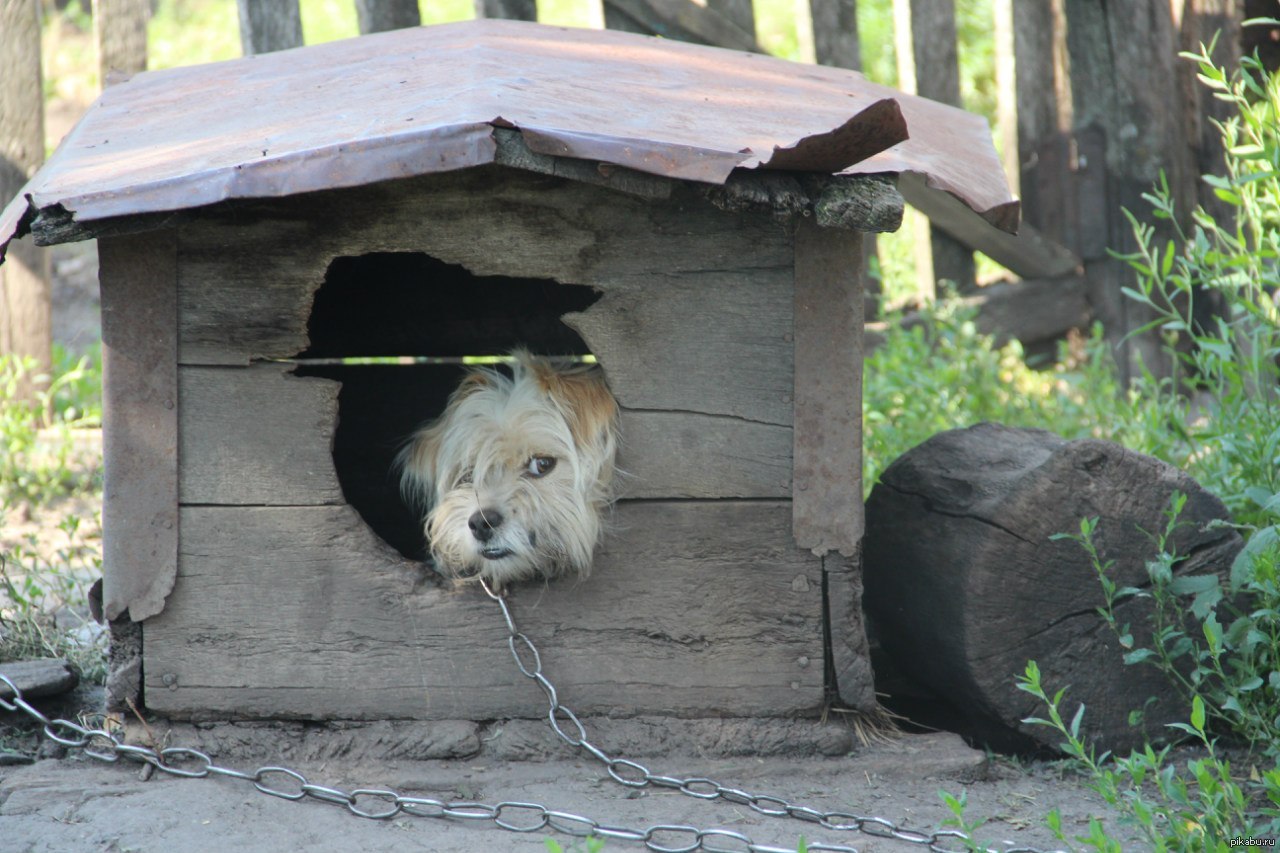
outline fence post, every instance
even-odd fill
[[[954,0],[894,0],[894,19],[899,85],[906,92],[946,104],[961,105]],[[972,250],[938,230],[930,228],[922,216],[916,216],[915,224],[917,277],[922,297],[929,298],[935,293],[937,280],[948,279],[954,281],[961,293],[973,289],[975,276]]]
[[[812,23],[816,63],[823,65],[861,70],[861,59],[856,14],[856,0],[810,0],[810,15]]]
[[[43,94],[41,68],[40,0],[5,0],[0,3],[0,206],[17,195],[44,158]],[[0,353],[35,357],[38,373],[49,374],[51,366],[51,294],[48,251],[32,245],[30,239],[11,243],[5,264],[0,267]],[[18,399],[34,400],[38,386],[28,382],[18,390]]]
[[[475,0],[475,8],[476,16],[480,18],[491,18],[536,21],[537,17],[536,0]]]
[[[421,26],[421,18],[417,0],[355,0],[359,31],[362,35],[405,28]]]
[[[150,0],[93,0],[93,22],[102,88],[147,69],[147,26],[150,15]]]
[[[1133,0],[1120,4],[1094,0],[1065,0],[1072,97],[1072,122],[1079,210],[1079,253],[1084,259],[1089,301],[1117,354],[1121,374],[1126,380],[1140,374],[1140,364],[1160,376],[1170,370],[1157,331],[1130,338],[1129,333],[1149,320],[1149,313],[1119,291],[1133,282],[1133,273],[1126,264],[1108,255],[1108,249],[1126,253],[1135,247],[1131,230],[1120,209],[1125,208],[1148,220],[1149,205],[1141,198],[1165,173],[1178,211],[1188,218],[1196,198],[1197,168],[1190,144],[1189,115],[1193,110],[1177,82],[1179,37],[1168,0]]]
[[[243,54],[247,56],[298,47],[304,44],[298,0],[237,0]]]

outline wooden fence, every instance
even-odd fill
[[[1196,85],[1192,67],[1175,56],[1220,31],[1219,59],[1229,63],[1239,51],[1238,0],[993,0],[1000,141],[1010,179],[1024,201],[1024,227],[1015,239],[976,222],[954,205],[931,201],[911,175],[900,181],[904,195],[927,216],[914,240],[920,292],[931,295],[938,280],[948,279],[981,308],[988,328],[1033,347],[1095,319],[1102,321],[1126,375],[1135,369],[1136,358],[1158,365],[1157,342],[1152,337],[1124,339],[1146,319],[1119,291],[1132,277],[1107,249],[1127,250],[1133,241],[1120,209],[1145,210],[1141,197],[1164,172],[1184,213],[1205,200],[1197,177],[1220,157],[1213,128],[1204,118],[1215,114],[1216,103]],[[960,104],[955,0],[893,0],[899,87],[944,103]],[[603,0],[603,23],[611,28],[745,50],[758,50],[752,0]],[[150,0],[93,0],[103,79],[146,67],[145,27]],[[244,53],[259,53],[302,45],[302,29],[297,0],[237,0]],[[807,0],[814,54],[820,64],[859,68],[855,0]],[[420,24],[418,0],[354,0],[362,34]],[[0,0],[6,18],[0,21],[0,51],[17,50],[16,18],[35,14],[39,0]],[[981,250],[1021,279],[996,288],[976,287],[973,251]],[[475,0],[478,16],[535,20],[536,0]],[[17,190],[13,169],[0,174],[0,196],[11,197]],[[28,109],[38,113],[42,104],[34,93]],[[0,82],[0,103],[17,113],[4,94]]]

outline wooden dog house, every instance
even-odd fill
[[[39,243],[99,239],[105,356],[105,610],[117,627],[140,623],[142,651],[113,665],[141,671],[145,706],[173,718],[482,719],[544,716],[544,698],[516,677],[498,609],[474,587],[456,591],[430,581],[416,558],[422,543],[388,470],[398,440],[439,410],[459,376],[458,356],[500,353],[519,343],[544,353],[594,353],[623,408],[625,491],[590,579],[519,587],[513,605],[562,693],[578,713],[761,716],[813,713],[835,694],[855,709],[875,707],[860,608],[861,232],[897,228],[902,209],[892,176],[909,171],[1006,231],[1018,218],[982,119],[870,84],[852,72],[620,33],[478,21],[390,33],[222,63],[141,74],[107,91],[0,219],[0,245],[31,232]]]

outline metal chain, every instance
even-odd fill
[[[225,777],[250,782],[262,794],[294,801],[309,799],[344,806],[355,816],[382,821],[402,815],[460,821],[489,822],[509,832],[530,833],[548,829],[574,837],[592,837],[640,843],[655,853],[795,853],[795,848],[755,843],[745,834],[723,829],[704,829],[682,824],[658,824],[639,829],[601,823],[591,817],[552,809],[535,802],[505,801],[494,804],[407,796],[386,788],[360,788],[349,791],[310,783],[304,775],[285,766],[269,765],[245,772],[216,765],[208,754],[194,748],[178,746],[159,749],[126,743],[115,734],[103,728],[89,728],[68,719],[50,719],[29,703],[15,683],[0,672],[0,681],[14,694],[11,700],[0,699],[0,710],[22,712],[42,726],[45,738],[100,762],[117,763],[121,758],[148,765],[168,775],[186,778]],[[585,727],[573,711],[559,701],[555,686],[543,675],[540,654],[531,640],[517,629],[505,599],[482,582],[485,592],[499,604],[509,633],[508,646],[520,672],[537,683],[549,701],[549,725],[561,740],[600,761],[613,781],[629,788],[669,788],[699,800],[720,800],[745,806],[764,816],[790,818],[834,831],[855,831],[877,839],[892,839],[925,847],[935,853],[963,853],[978,849],[968,835],[958,830],[938,830],[928,833],[902,827],[887,819],[841,811],[825,811],[791,803],[784,798],[727,787],[709,778],[656,775],[637,762],[608,754],[589,741]],[[810,842],[805,848],[812,853],[859,853],[854,846]],[[1002,853],[1046,853],[1036,847],[1007,848]],[[960,846],[944,846],[949,839]]]
[[[728,787],[706,777],[680,777],[654,774],[639,762],[608,754],[590,741],[584,725],[570,708],[560,702],[555,687],[543,673],[540,655],[534,643],[517,628],[504,595],[494,592],[482,578],[482,588],[500,607],[508,632],[508,647],[521,674],[531,679],[543,690],[549,703],[548,720],[553,731],[565,743],[583,751],[603,764],[609,776],[618,784],[631,788],[668,788],[700,800],[721,800],[745,806],[764,816],[789,818],[814,824],[829,830],[858,832],[877,839],[891,839],[921,846],[934,853],[961,853],[980,849],[988,853],[1001,853],[991,848],[979,848],[970,836],[960,830],[938,830],[926,832],[903,827],[883,817],[865,816],[845,811],[825,811],[791,803],[786,798]],[[690,826],[679,829],[698,834],[698,843],[688,847],[671,848],[682,851],[718,851],[723,848],[705,846],[701,841],[704,832],[715,838],[724,832],[716,830],[700,831]],[[841,845],[810,843],[805,849],[830,853],[857,853],[856,848]],[[1003,853],[1047,853],[1034,847],[1004,848]],[[771,851],[775,849],[751,844],[746,849],[750,851]],[[959,847],[944,846],[947,840],[959,841]],[[562,726],[572,724],[569,732]]]

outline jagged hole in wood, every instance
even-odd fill
[[[309,347],[297,356],[303,362],[294,371],[297,376],[317,376],[340,381],[339,418],[333,445],[334,466],[345,498],[375,533],[407,557],[422,558],[426,550],[420,520],[403,504],[391,466],[400,443],[419,424],[439,414],[466,367],[457,361],[463,356],[503,355],[519,344],[541,355],[584,355],[590,352],[581,337],[560,320],[564,314],[585,310],[601,297],[597,289],[545,279],[474,275],[462,266],[444,263],[423,253],[398,252],[336,258],[329,266],[323,284],[316,292],[308,324]],[[455,359],[454,363],[428,363],[423,359]],[[387,363],[388,357],[401,357],[405,364]]]

